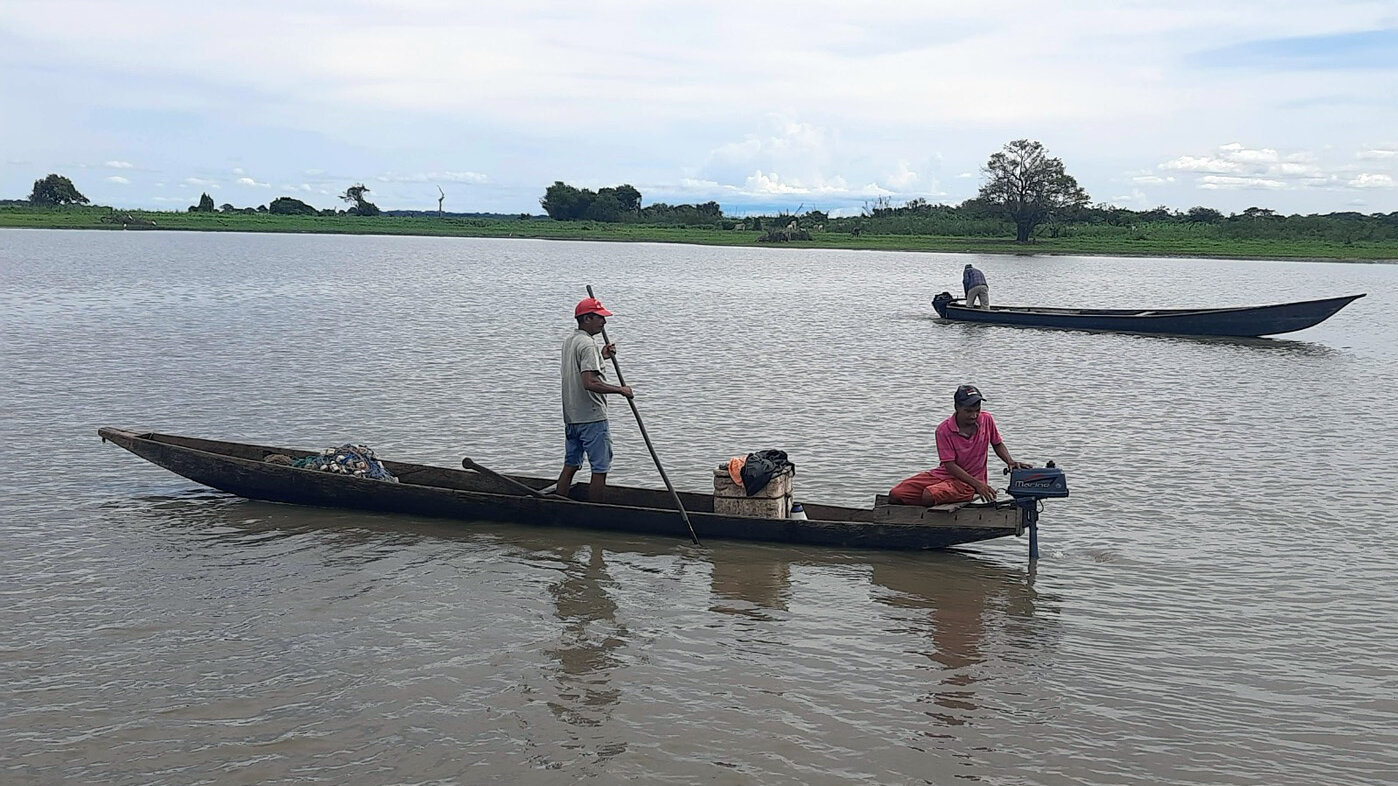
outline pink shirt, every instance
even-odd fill
[[[941,463],[953,461],[974,478],[982,482],[987,482],[987,463],[989,447],[1002,442],[993,418],[988,412],[982,411],[979,415],[976,430],[968,437],[961,434],[956,424],[954,415],[941,422],[935,430],[935,440],[940,464],[931,472],[934,476],[948,478],[955,477]]]

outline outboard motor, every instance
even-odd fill
[[[1006,490],[1014,499],[1021,512],[1023,525],[1030,530],[1030,559],[1037,559],[1039,555],[1037,532],[1038,510],[1040,500],[1048,498],[1060,498],[1069,496],[1065,473],[1054,465],[1054,461],[1049,461],[1045,467],[1024,469],[1007,470],[1010,475],[1010,482]]]
[[[932,302],[935,310],[941,318],[945,318],[947,305],[954,301],[955,298],[948,292],[945,291],[935,296]]]
[[[1010,483],[1005,491],[1018,500],[1022,498],[1031,499],[1060,498],[1069,496],[1065,473],[1050,460],[1044,468],[1017,469],[1010,471]]]

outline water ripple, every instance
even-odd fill
[[[1398,444],[1395,266],[1054,257],[980,258],[1000,302],[1170,306],[1278,302],[1336,292],[1371,292],[1328,322],[1281,340],[1215,340],[1024,330],[938,323],[928,305],[966,261],[957,256],[447,239],[0,231],[0,367],[10,380],[0,434],[26,461],[0,482],[0,534],[8,547],[0,584],[0,753],[7,783],[570,783],[586,779],[664,783],[1382,784],[1398,769],[1394,519],[1388,509],[1398,470],[1385,458]],[[704,489],[714,462],[768,446],[786,449],[797,463],[799,498],[857,505],[934,460],[931,433],[957,383],[976,381],[1016,457],[1065,466],[1073,496],[1045,506],[1042,560],[1026,565],[1022,539],[962,553],[902,555],[712,542],[701,548],[660,539],[257,504],[202,489],[96,441],[94,428],[109,424],[310,448],[364,440],[383,456],[455,466],[463,454],[499,469],[554,475],[559,463],[557,352],[585,283],[618,314],[609,328],[667,470],[680,488]],[[616,418],[617,482],[658,484],[634,423]]]

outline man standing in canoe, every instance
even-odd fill
[[[903,480],[889,491],[890,500],[896,504],[928,506],[970,501],[978,497],[987,502],[994,501],[998,492],[987,483],[988,449],[993,449],[998,457],[1011,469],[1027,468],[1032,465],[1014,460],[1003,443],[991,413],[981,411],[982,394],[974,385],[961,385],[954,393],[955,413],[936,427],[934,436],[940,462],[939,466]]]
[[[990,305],[988,283],[983,273],[968,262],[963,271],[963,286],[967,307],[977,307],[983,309],[989,309]]]
[[[615,355],[615,345],[610,343],[600,349],[593,338],[602,331],[610,312],[597,299],[590,297],[579,302],[574,310],[578,328],[563,343],[561,368],[563,413],[565,426],[565,461],[557,485],[557,493],[566,496],[585,454],[590,463],[591,473],[588,498],[594,502],[603,501],[607,474],[610,468],[613,452],[608,425],[606,394],[619,394],[631,399],[633,395],[632,387],[611,385],[606,380],[604,360]]]

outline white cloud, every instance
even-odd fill
[[[758,170],[747,176],[740,185],[725,184],[710,180],[687,178],[681,179],[680,188],[682,192],[702,194],[720,192],[730,198],[741,197],[749,199],[759,199],[777,197],[864,199],[882,196],[897,196],[894,192],[876,183],[869,183],[859,187],[851,187],[841,178],[837,177],[815,183],[810,183],[795,179],[786,178],[778,173]]]
[[[1206,175],[1198,179],[1197,183],[1199,188],[1209,190],[1242,190],[1265,189],[1283,189],[1287,187],[1286,183],[1278,180],[1255,177],[1244,177],[1221,175]]]
[[[1182,172],[1200,175],[1193,182],[1198,188],[1214,190],[1252,189],[1299,190],[1318,188],[1333,188],[1343,180],[1344,165],[1322,165],[1319,154],[1304,150],[1283,153],[1271,148],[1248,148],[1237,142],[1218,146],[1215,156],[1184,155],[1157,165],[1160,170]]]
[[[1362,173],[1347,182],[1349,186],[1357,188],[1393,188],[1395,185],[1395,180],[1391,175],[1380,173]]]
[[[1241,164],[1215,157],[1191,156],[1185,155],[1159,165],[1160,169],[1190,172],[1199,172],[1222,173],[1241,171]]]
[[[249,177],[240,177],[235,182],[239,185],[249,187],[268,188],[271,186],[267,183],[259,182]]]
[[[814,182],[804,182],[798,179],[783,179],[777,172],[767,173],[758,170],[745,179],[742,191],[749,194],[760,195],[813,195],[822,194],[833,195],[837,194],[844,195],[852,193],[844,179],[837,176],[829,179],[821,178]],[[878,187],[871,185],[860,190],[865,192]]]
[[[126,161],[110,160],[105,162],[104,166],[108,168],[117,169],[130,169],[134,168],[132,164]]]
[[[812,193],[812,189],[798,182],[794,183],[784,183],[779,174],[774,172],[769,174],[758,170],[746,179],[741,190],[745,193],[756,195],[806,195]]]
[[[212,188],[216,189],[220,187],[217,181],[207,179],[191,177],[183,178],[182,186],[189,186],[201,188]]]
[[[1200,186],[1279,181],[1277,208],[1325,209],[1365,174],[1397,176],[1398,140],[1375,135],[1398,124],[1391,69],[1307,70],[1206,65],[1198,55],[1270,40],[1392,28],[1392,2],[1274,3],[1259,15],[1255,4],[1189,0],[1166,4],[1062,0],[1047,14],[1026,14],[1015,4],[898,3],[748,4],[736,17],[696,4],[569,4],[544,0],[482,5],[436,0],[224,4],[171,4],[166,0],[0,2],[3,6],[7,83],[0,96],[0,117],[65,112],[91,119],[67,128],[8,128],[5,154],[50,168],[54,149],[75,160],[104,161],[148,138],[140,166],[108,161],[109,169],[159,172],[174,185],[179,171],[210,173],[228,185],[254,171],[271,183],[317,180],[305,193],[327,189],[321,177],[335,171],[340,187],[381,171],[385,183],[491,184],[460,199],[476,206],[510,192],[501,209],[536,210],[539,187],[556,179],[590,184],[648,183],[652,193],[708,181],[707,199],[748,189],[782,193],[894,193],[903,198],[936,194],[941,183],[959,197],[973,194],[977,168],[1002,142],[1022,136],[1042,140],[1092,194],[1146,189],[1183,195]],[[1026,72],[1053,90],[1024,90]],[[1131,178],[1147,167],[1164,182]],[[275,14],[290,20],[279,26],[257,22]],[[246,58],[248,51],[279,53],[276,57]],[[37,67],[51,57],[62,69]]]
[[[1244,147],[1239,143],[1231,143],[1219,147],[1220,152],[1224,157],[1240,164],[1252,164],[1267,165],[1280,161],[1280,156],[1276,150],[1264,148],[1260,149],[1249,149]]]
[[[732,183],[754,171],[784,171],[797,180],[813,183],[824,180],[832,157],[832,148],[839,143],[836,136],[817,126],[777,115],[769,115],[761,121],[758,131],[747,134],[740,140],[723,144],[711,151],[700,171],[716,182]]]
[[[120,185],[129,185],[131,181],[125,177],[119,176],[110,176],[104,179],[107,182]]]
[[[379,182],[400,183],[453,183],[482,184],[489,181],[489,177],[482,173],[471,171],[448,171],[444,172],[430,172],[410,174],[396,174],[391,172],[375,177]]]
[[[926,173],[936,165],[936,156],[916,166],[909,158],[896,158],[885,163],[858,154],[859,144],[845,138],[839,130],[774,114],[762,118],[757,130],[713,149],[695,175],[684,180],[686,190],[719,192],[756,199],[767,197],[813,198],[820,206],[831,207],[840,201],[858,201],[876,197],[934,197],[944,195],[935,179]]]
[[[899,160],[896,171],[885,177],[885,182],[895,190],[901,192],[910,192],[921,179],[919,173],[911,169],[908,160]]]
[[[1174,183],[1176,179],[1172,176],[1164,177],[1146,174],[1148,175],[1138,175],[1131,178],[1133,182],[1139,183],[1145,185],[1158,185]]]

